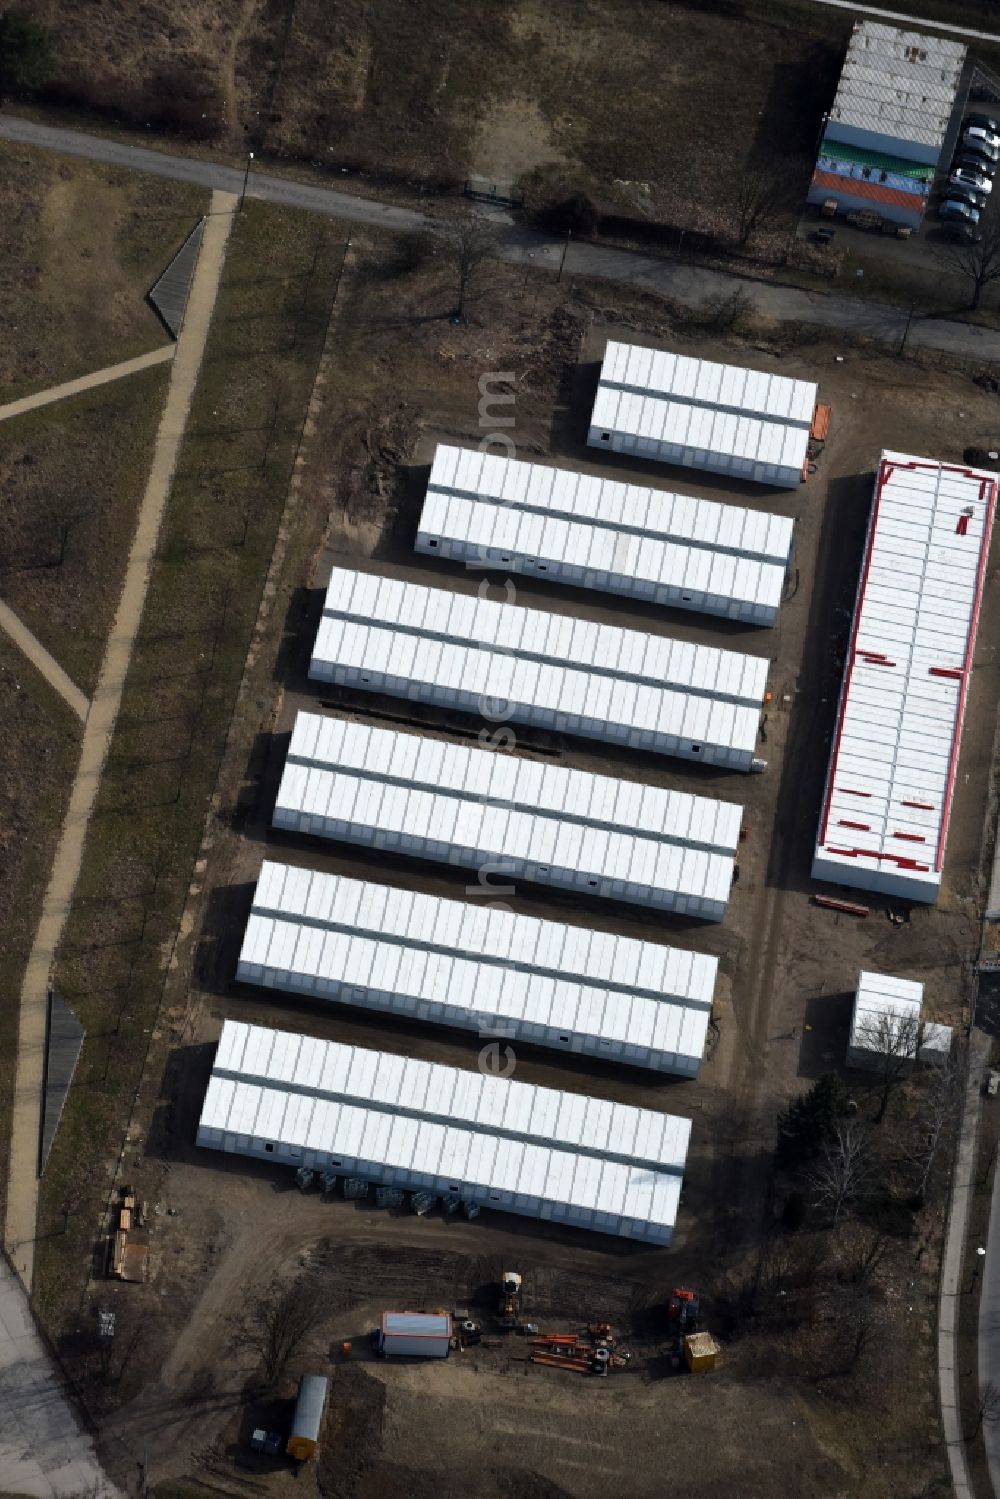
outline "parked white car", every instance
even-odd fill
[[[972,127],[965,131],[963,137],[963,144],[995,161],[1000,157],[1000,135],[995,135],[980,127]]]
[[[950,185],[970,189],[980,194],[987,195],[992,191],[993,183],[988,177],[967,167],[961,167],[956,169],[950,174],[949,181]]]

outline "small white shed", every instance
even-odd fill
[[[861,970],[856,991],[846,1065],[869,1069],[879,1068],[886,1054],[901,1057],[908,1063],[915,1061],[918,1053],[919,1025],[923,994],[923,984],[903,978]]]
[[[591,446],[786,488],[797,488],[804,478],[811,427],[817,401],[817,386],[814,382],[613,341],[607,343],[587,439]]]
[[[445,1358],[449,1355],[452,1332],[452,1321],[450,1315],[387,1311],[383,1315],[379,1339],[379,1352],[385,1357]]]
[[[930,1065],[944,1065],[950,1056],[953,1032],[952,1027],[938,1022],[928,1021],[923,1024],[918,1055],[921,1062]]]

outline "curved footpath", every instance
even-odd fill
[[[839,329],[898,346],[906,332],[907,346],[933,349],[971,360],[1000,362],[1000,330],[938,318],[912,319],[906,309],[862,301],[835,293],[812,292],[661,259],[626,250],[547,235],[515,223],[509,214],[490,204],[478,204],[477,210],[498,224],[498,256],[521,264],[532,259],[555,271],[565,258],[565,273],[638,285],[695,308],[742,290],[751,297],[757,309],[771,320]],[[137,146],[7,115],[0,116],[0,138],[241,195],[244,183],[244,169]],[[434,232],[434,222],[428,215],[354,194],[257,170],[248,173],[246,196],[285,206],[397,231]]]

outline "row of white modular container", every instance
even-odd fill
[[[268,862],[259,877],[237,967],[238,980],[319,1000],[350,1004],[473,1031],[482,1036],[528,1043],[685,1076],[696,1076],[704,1050],[717,969],[715,957],[537,920],[508,912]]]
[[[358,1176],[387,1185],[426,1190],[510,1212],[662,1244],[673,1236],[691,1122],[674,1116],[332,1042],[225,1021],[196,1134],[199,1147]]]
[[[745,771],[753,769],[768,669],[766,659],[604,625],[337,567],[332,573],[310,665],[311,679],[482,714],[500,703],[504,719]]]
[[[303,712],[298,713],[274,810],[274,827],[468,867],[714,920],[722,920],[732,881],[743,811],[738,805],[402,733]]]

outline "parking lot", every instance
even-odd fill
[[[970,60],[966,66],[931,189],[922,227],[907,238],[899,238],[889,222],[883,231],[852,226],[841,213],[831,222],[823,219],[817,205],[806,204],[797,229],[797,239],[814,244],[819,230],[832,228],[835,235],[828,248],[845,257],[841,276],[857,276],[872,259],[943,279],[939,253],[942,246],[955,241],[940,219],[939,209],[947,194],[952,165],[969,117],[982,116],[1000,120],[1000,103],[996,102],[995,81]],[[988,196],[979,229],[995,223],[1000,210],[1000,190]],[[960,305],[961,287],[955,285],[955,296],[949,305]]]

